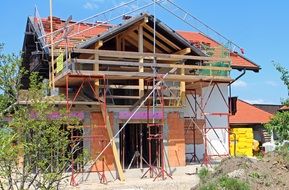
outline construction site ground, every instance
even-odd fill
[[[280,151],[277,151],[265,154],[264,157],[256,157],[252,158],[242,157],[234,157],[223,159],[219,166],[216,167],[213,172],[209,173],[208,177],[205,178],[202,183],[205,183],[201,186],[210,186],[210,183],[214,188],[211,190],[218,189],[222,189],[220,183],[220,179],[225,176],[227,177],[236,179],[245,183],[248,185],[249,189],[256,190],[262,189],[263,190],[272,190],[270,189],[279,190],[285,190],[289,189],[289,146]],[[199,188],[200,189],[207,189],[205,188]]]
[[[164,181],[158,177],[154,182],[153,178],[146,177],[142,179],[140,178],[146,170],[145,168],[143,172],[139,169],[130,169],[125,172],[126,179],[125,183],[118,180],[114,180],[109,173],[105,173],[108,178],[108,184],[100,184],[96,173],[91,173],[86,181],[82,181],[79,185],[74,187],[65,184],[61,189],[71,190],[69,189],[78,190],[78,189],[85,190],[97,190],[99,189],[114,190],[118,189],[123,190],[143,190],[150,189],[154,190],[163,189],[185,190],[187,189],[191,190],[198,189],[209,189],[203,187],[210,184],[214,187],[212,190],[224,189],[220,184],[220,180],[222,177],[233,178],[243,182],[249,187],[246,189],[259,190],[257,189],[267,190],[271,189],[282,190],[289,189],[289,146],[280,151],[277,151],[265,154],[263,157],[254,157],[250,158],[246,157],[232,157],[223,159],[220,164],[214,164],[208,169],[210,171],[206,177],[200,180],[198,175],[200,175],[201,165],[188,165],[185,167],[172,168],[167,172],[172,173],[173,180],[167,177]],[[233,189],[240,189],[234,185]]]
[[[125,182],[120,182],[122,181],[112,179],[109,173],[105,174],[109,178],[109,182],[106,184],[100,184],[98,177],[96,173],[91,173],[87,181],[81,182],[78,186],[74,187],[70,186],[67,186],[63,189],[68,190],[79,190],[77,189],[84,190],[125,190],[145,190],[150,189],[154,190],[165,189],[169,190],[170,189],[178,190],[191,189],[197,187],[199,180],[198,176],[196,174],[196,168],[200,169],[200,165],[189,165],[185,167],[171,168],[172,175],[173,179],[168,177],[164,180],[158,178],[154,181],[154,179],[149,177],[149,175],[141,180],[141,177],[143,174],[140,169],[130,169],[125,172],[126,180]],[[147,171],[145,168],[143,172]]]

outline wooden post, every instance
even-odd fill
[[[121,47],[122,43],[121,45],[122,39],[123,38],[119,35],[117,36],[116,37],[116,49],[117,51],[121,51],[122,49],[122,45]]]
[[[184,103],[185,95],[185,87],[186,89],[185,85],[185,81],[181,81],[180,84],[180,97],[178,103],[177,101],[177,106],[179,106]],[[183,68],[181,68],[181,75],[185,75],[185,69]],[[184,66],[184,63],[183,64]]]
[[[99,57],[97,53],[95,53],[94,58],[96,62],[96,64],[93,64],[93,69],[95,73],[96,75],[99,70],[99,64],[97,63],[99,59]],[[95,87],[94,88],[96,97],[94,98],[98,99],[99,97],[99,88],[100,82],[99,84],[99,79],[95,79],[95,85],[94,83]],[[103,44],[103,42],[101,41],[97,42],[95,45],[95,49],[98,50]]]
[[[141,24],[138,29],[138,49],[139,53],[143,53],[143,27]],[[144,79],[139,79],[139,97],[142,97],[144,94]],[[144,72],[144,68],[143,66],[139,66],[139,72]],[[144,63],[144,60],[142,56],[139,60],[140,65],[141,64]]]
[[[53,13],[52,8],[52,0],[50,0],[50,28],[51,36],[50,34],[51,43],[50,41],[51,45],[51,69],[50,76],[51,74],[50,88],[51,86],[53,90],[55,86],[54,83],[54,52],[53,37],[52,32],[53,34],[53,22],[52,13],[53,15],[52,11]]]

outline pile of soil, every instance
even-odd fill
[[[285,155],[279,152],[273,152],[266,154],[262,159],[253,158],[239,157],[233,158],[235,157],[224,159],[211,175],[212,178],[218,178],[222,176],[226,176],[226,175],[230,177],[239,179],[249,184],[251,189],[260,189],[264,190],[279,189],[289,189],[289,159],[288,154]]]

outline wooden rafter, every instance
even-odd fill
[[[167,44],[173,48],[177,50],[181,50],[181,48],[177,46],[177,45],[172,42],[167,38],[158,32],[156,32],[156,36],[166,43]],[[149,25],[145,24],[147,25],[144,25],[144,28],[148,30],[148,31],[152,33],[154,32],[153,27],[152,29]]]

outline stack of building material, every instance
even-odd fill
[[[253,156],[252,148],[253,140],[253,129],[251,128],[232,128],[231,131],[233,134],[230,135],[230,151],[231,155],[234,155],[236,151],[236,157],[237,156]],[[236,145],[234,144],[235,142],[236,144]],[[236,150],[235,149],[236,147]]]

